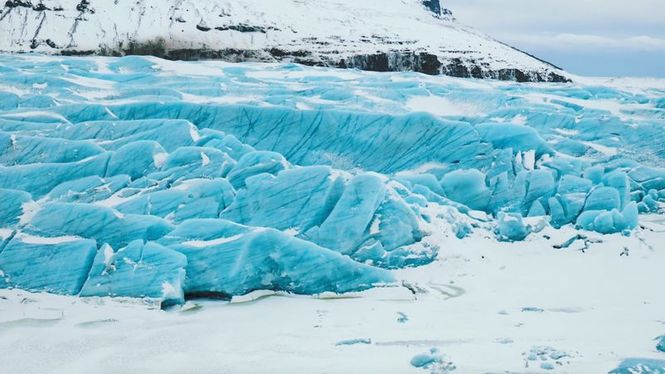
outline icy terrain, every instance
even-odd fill
[[[228,302],[191,300],[182,308],[163,311],[151,303],[112,299],[81,299],[0,289],[0,349],[3,353],[0,373],[51,373],[64,374],[141,372],[146,373],[358,373],[414,374],[447,373],[432,369],[456,366],[455,373],[607,373],[620,367],[654,366],[653,371],[614,371],[621,374],[665,373],[665,352],[657,351],[658,337],[665,334],[665,302],[662,291],[665,227],[662,216],[643,216],[642,221],[646,228],[633,236],[587,234],[594,242],[584,253],[575,248],[563,251],[551,248],[577,233],[570,226],[562,230],[546,229],[542,234],[517,243],[499,242],[481,230],[462,240],[438,232],[437,240],[446,247],[439,260],[427,266],[396,271],[394,277],[406,281],[416,294],[404,287],[380,288],[357,294],[304,297],[268,292],[254,293]],[[425,355],[435,360],[426,369],[411,366]],[[626,246],[630,249],[630,256],[620,256]],[[653,249],[642,243],[653,243]]]
[[[662,294],[665,182],[665,81],[575,79],[575,84],[542,85],[432,77],[414,73],[374,73],[285,65],[171,62],[154,58],[81,58],[5,55],[0,58],[0,289],[0,350],[10,354],[9,372],[84,371],[101,360],[107,372],[127,371],[131,362],[116,357],[144,357],[148,373],[179,369],[195,351],[204,357],[197,372],[238,372],[249,364],[260,372],[276,368],[283,372],[485,372],[492,371],[629,372],[631,366],[662,365],[665,299]],[[196,297],[231,299],[231,303],[184,301]],[[22,290],[81,296],[77,298],[31,293]],[[259,295],[281,295],[246,304]],[[368,357],[384,357],[385,361],[367,362]]]
[[[455,21],[449,11],[437,0],[392,0],[370,1],[342,0],[93,0],[43,0],[37,1],[9,0],[0,9],[0,52],[38,51],[51,54],[80,55],[98,54],[115,56],[144,54],[182,60],[217,59],[228,61],[296,62],[309,65],[358,68],[375,71],[417,71],[431,74],[524,81],[567,81],[568,75],[554,66],[502,43],[480,32]]]

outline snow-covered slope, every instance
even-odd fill
[[[449,11],[440,7],[439,1],[405,0],[362,1],[352,0],[124,0],[46,0],[32,3],[27,0],[9,0],[0,11],[0,51],[11,52],[38,51],[55,54],[100,54],[105,55],[150,54],[173,59],[220,59],[230,61],[288,61],[320,66],[350,67],[376,71],[394,71],[411,70],[432,74],[524,81],[564,81],[569,79],[557,68],[454,21]]]

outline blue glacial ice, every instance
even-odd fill
[[[410,364],[414,367],[424,369],[433,374],[448,374],[456,370],[455,364],[447,360],[446,356],[440,353],[437,348],[433,348],[428,352],[416,355],[411,359]]]
[[[630,233],[638,224],[640,214],[661,212],[665,196],[665,92],[655,89],[624,90],[620,86],[579,84],[539,85],[466,80],[406,73],[386,74],[311,68],[290,64],[175,63],[147,57],[81,58],[0,55],[0,286],[76,295],[146,297],[179,304],[189,295],[241,295],[259,288],[306,294],[355,291],[395,281],[391,269],[428,264],[440,250],[430,241],[432,210],[443,205],[471,218],[485,212],[498,240],[520,241],[536,230],[528,224],[530,217],[543,217],[556,228],[568,225],[605,234]],[[459,239],[474,231],[467,221],[443,214]]]
[[[184,222],[157,242],[187,256],[186,278],[183,291],[195,295],[203,295],[212,293],[224,295],[242,295],[259,289],[272,289],[304,294],[320,293],[328,291],[347,292],[371,287],[373,285],[391,281],[391,275],[385,270],[358,263],[338,252],[325,248],[275,229],[260,227],[249,227],[221,219],[194,219]]]
[[[86,280],[88,272],[97,252],[96,242],[94,240],[75,237],[65,237],[43,238],[20,234],[16,234],[6,244],[0,254],[0,274],[4,278],[0,283],[1,288],[14,287],[32,290],[66,294],[78,294]]]
[[[188,261],[185,255],[154,242],[145,242],[141,240],[136,240],[115,252],[109,244],[103,245],[97,252],[89,272],[88,277],[80,292],[80,296],[107,296],[144,297],[160,299],[166,304],[184,302],[184,293],[182,285],[185,279],[185,271]]]
[[[632,374],[636,373],[647,374],[665,374],[665,360],[646,358],[629,358],[622,361],[617,368],[610,371],[609,374]]]

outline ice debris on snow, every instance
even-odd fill
[[[451,362],[446,359],[445,355],[441,354],[437,348],[432,348],[428,352],[414,356],[410,362],[412,366],[428,370],[432,374],[447,374],[456,370],[456,366]]]
[[[575,355],[569,352],[562,351],[548,346],[534,346],[529,351],[522,354],[525,364],[525,368],[530,368],[534,366],[537,366],[545,370],[553,370],[556,368],[569,364],[570,359],[574,357]]]
[[[500,240],[515,241],[520,241],[526,238],[529,233],[529,229],[526,224],[525,224],[521,215],[513,213],[506,213],[500,212],[498,218],[498,222],[497,235]]]
[[[357,338],[359,339],[355,339],[343,340],[338,342],[334,345],[340,346],[344,346],[362,344],[367,345],[372,344],[372,340],[368,338]]]
[[[646,88],[630,91],[603,85],[525,85],[513,83],[480,82],[407,73],[381,74],[308,68],[290,64],[172,63],[149,57],[99,58],[0,56],[0,286],[87,296],[124,296],[152,298],[168,303],[182,303],[186,295],[233,297],[257,290],[285,291],[306,294],[355,291],[394,281],[391,269],[422,265],[433,261],[439,250],[428,238],[440,224],[448,225],[454,236],[462,239],[479,226],[494,228],[498,240],[520,241],[549,224],[607,233],[626,233],[638,226],[639,214],[661,212],[665,198],[665,108],[661,107],[662,91]],[[476,111],[414,111],[409,103],[420,97],[439,97],[452,102],[467,101]],[[190,75],[198,67],[207,74]]]
[[[618,367],[610,371],[609,374],[665,374],[665,360],[646,358],[627,358],[620,363]]]
[[[16,287],[20,288],[66,294],[78,294],[83,286],[97,250],[95,241],[90,239],[59,240],[59,238],[50,238],[34,243],[26,236],[19,234],[13,237],[4,247],[0,255],[0,268],[5,278],[0,280],[0,288]]]
[[[657,338],[658,342],[656,347],[658,351],[665,353],[665,335],[664,335]]]
[[[524,307],[520,310],[523,312],[527,312],[540,313],[544,312],[544,309],[537,307]]]

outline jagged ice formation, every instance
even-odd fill
[[[546,224],[607,233],[628,232],[638,225],[638,213],[658,212],[665,197],[665,89],[589,84],[530,85],[433,77],[412,73],[374,73],[303,67],[299,65],[232,64],[217,62],[177,63],[155,58],[79,58],[0,55],[0,286],[87,296],[151,297],[167,303],[181,303],[187,295],[231,297],[262,288],[305,294],[354,291],[395,281],[390,269],[427,264],[443,249],[429,239],[432,227],[462,238],[480,226],[494,228],[499,240],[521,240]]]

